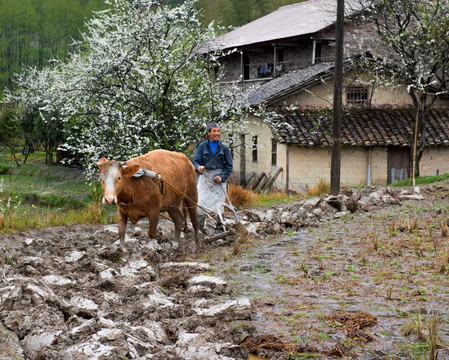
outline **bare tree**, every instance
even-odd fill
[[[411,149],[411,165],[414,185],[415,176],[419,176],[419,164],[425,145],[425,125],[429,110],[434,104],[438,97],[444,94],[448,94],[449,62],[449,0],[361,0],[365,9],[365,20],[373,23],[380,41],[376,45],[372,50],[373,59],[368,62],[373,73],[389,82],[405,83],[409,94],[413,102],[415,111],[415,118],[414,129],[410,139]]]

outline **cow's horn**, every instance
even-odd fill
[[[106,162],[107,161],[104,157],[100,159],[96,162],[94,163],[98,166],[100,166],[106,163]]]
[[[126,165],[126,161],[122,161],[121,163],[120,161],[120,166],[125,166]]]

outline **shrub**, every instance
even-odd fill
[[[0,175],[5,175],[7,174],[9,169],[11,166],[3,164],[0,164]]]
[[[241,186],[233,185],[235,184],[230,184],[228,188],[228,195],[232,205],[238,208],[241,208],[245,206],[251,205],[255,200],[257,196],[250,190],[245,189]]]
[[[324,180],[325,179],[320,178],[319,182],[315,187],[307,189],[307,195],[312,196],[318,196],[328,194],[330,191],[330,187],[329,183]]]

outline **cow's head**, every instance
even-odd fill
[[[122,193],[125,189],[126,185],[128,185],[133,181],[132,176],[140,169],[140,165],[134,164],[126,165],[127,162],[109,161],[102,157],[96,164],[99,168],[100,172],[100,177],[103,194],[102,200],[103,204],[116,205],[118,201],[117,200],[118,195]]]

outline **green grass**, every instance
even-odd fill
[[[263,194],[258,194],[256,198],[252,204],[252,206],[259,207],[272,206],[270,205],[285,203],[296,200],[300,200],[300,199],[304,198],[300,196],[296,196],[288,195],[283,192],[271,192],[273,193]]]
[[[449,173],[445,173],[440,175],[426,176],[416,177],[415,180],[416,185],[423,185],[444,180],[449,178]],[[412,186],[413,182],[412,178],[409,178],[395,183],[390,186],[397,187]]]
[[[107,223],[116,220],[114,215],[116,207],[102,207],[99,203],[101,189],[98,182],[88,186],[81,170],[64,167],[60,165],[54,165],[50,166],[45,164],[45,155],[41,152],[36,152],[31,155],[26,164],[18,166],[5,154],[0,154],[0,232],[15,231],[22,231],[42,227],[63,225],[84,224]]]

